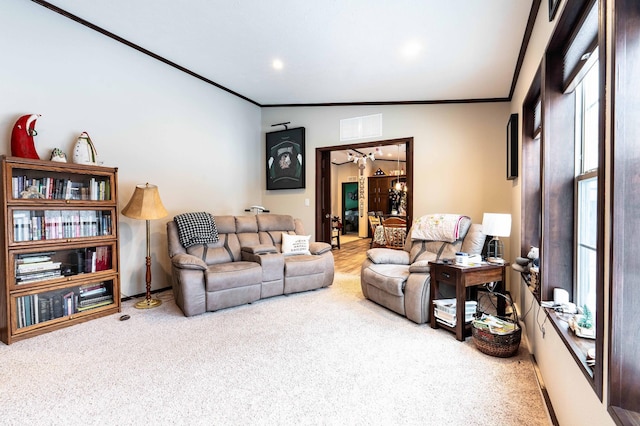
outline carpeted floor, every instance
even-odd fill
[[[189,318],[184,317],[173,301],[171,292],[160,293],[164,305],[149,311],[133,309],[133,301],[125,302],[122,310],[132,318],[120,322],[117,314],[6,346],[0,343],[0,423],[4,425],[91,425],[183,424],[188,425],[291,425],[437,425],[550,425],[526,348],[521,345],[518,355],[508,359],[494,358],[478,352],[471,339],[459,343],[451,333],[415,324],[363,298],[356,275],[338,274],[331,288],[268,299],[247,305]]]

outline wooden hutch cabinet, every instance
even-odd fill
[[[0,340],[6,344],[120,311],[119,257],[117,195],[117,168],[46,161],[2,156],[0,191],[3,206],[0,221],[1,260],[0,271],[4,282],[0,292]]]
[[[406,182],[406,176],[389,176],[383,175],[381,176],[370,176],[368,179],[368,212],[382,212],[382,214],[391,214],[391,208],[389,198],[389,190],[394,187],[397,181]]]

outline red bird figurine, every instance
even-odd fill
[[[37,135],[36,129],[34,129],[36,121],[40,116],[40,114],[32,114],[28,115],[24,115],[17,120],[13,128],[11,138],[11,155],[23,158],[40,159],[35,147],[33,136]]]

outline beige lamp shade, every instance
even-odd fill
[[[122,215],[135,219],[150,220],[162,218],[168,215],[168,214],[160,198],[157,186],[147,183],[143,184],[137,185],[133,194],[129,202],[122,211]]]

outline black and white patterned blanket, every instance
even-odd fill
[[[218,233],[214,218],[210,213],[203,212],[182,213],[173,218],[177,225],[180,243],[186,248],[199,244],[218,243]]]

